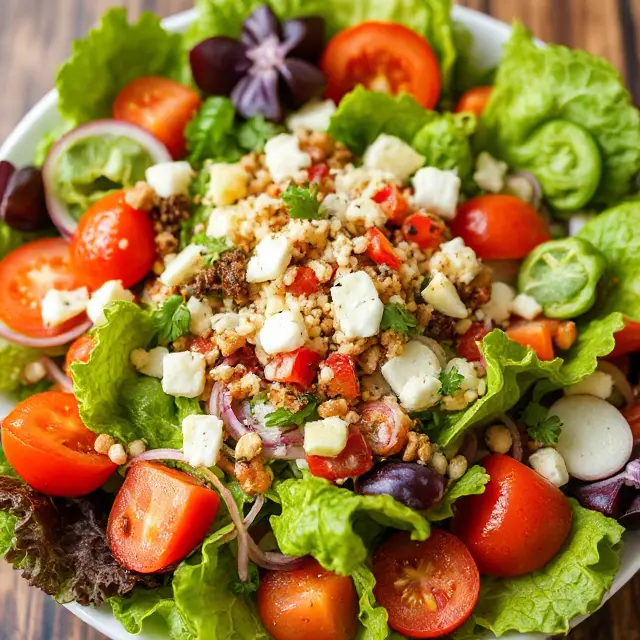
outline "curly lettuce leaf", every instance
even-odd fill
[[[490,478],[483,467],[474,464],[458,481],[453,481],[447,489],[440,503],[428,511],[426,515],[427,519],[432,522],[436,522],[450,518],[454,515],[452,507],[456,500],[462,497],[472,495],[478,495],[484,493],[486,484],[488,483]]]
[[[282,506],[282,515],[272,516],[270,521],[280,549],[287,555],[295,556],[312,555],[328,570],[344,575],[349,575],[365,562],[368,555],[368,545],[380,532],[383,526],[411,531],[413,540],[425,540],[429,534],[429,523],[417,512],[396,501],[389,495],[371,496],[358,495],[348,490],[340,488],[321,478],[306,474],[301,480],[290,479],[279,483],[275,488]]]
[[[182,47],[182,36],[165,32],[160,23],[160,18],[150,12],[143,12],[137,22],[130,24],[127,20],[126,9],[115,7],[104,14],[98,26],[90,31],[85,38],[76,40],[73,44],[71,57],[58,69],[55,83],[59,94],[58,106],[63,118],[77,124],[112,116],[113,103],[120,90],[136,78],[147,76],[161,76],[177,79],[181,78],[186,61]]]
[[[356,640],[385,640],[388,636],[390,631],[387,624],[388,616],[386,609],[377,603],[374,596],[373,591],[377,581],[368,565],[363,564],[354,571],[351,575],[358,595],[359,603],[359,614],[358,616],[361,626],[355,637]]]
[[[371,20],[396,22],[411,29],[427,39],[439,60],[441,70],[443,93],[448,93],[451,84],[456,56],[451,15],[451,0],[361,0],[357,2],[345,2],[341,0],[271,0],[270,5],[280,19],[285,19],[311,15],[324,17],[326,25],[326,36],[330,37],[352,25]],[[189,48],[208,37],[222,35],[233,37],[239,36],[244,19],[257,7],[264,4],[264,0],[197,0],[198,17],[192,24],[185,35],[185,45]]]
[[[571,500],[573,515],[572,529],[569,538],[557,556],[541,570],[518,578],[502,579],[483,578],[479,599],[470,619],[460,630],[454,633],[454,640],[469,640],[484,637],[489,630],[499,637],[511,630],[523,633],[538,632],[549,634],[563,634],[568,632],[570,620],[576,616],[594,611],[599,605],[605,593],[611,586],[620,563],[621,537],[624,529],[614,520],[579,506],[576,501]]]
[[[541,179],[547,196],[549,185],[565,195],[553,194],[566,201],[562,208],[576,208],[578,194],[582,192],[582,200],[589,195],[583,190],[592,183],[593,197],[587,200],[596,205],[610,205],[629,194],[634,176],[640,171],[640,113],[631,103],[630,96],[618,72],[605,60],[584,52],[550,44],[542,48],[537,47],[530,34],[522,25],[516,24],[506,46],[491,98],[480,120],[476,141],[479,149],[485,149],[517,168],[528,168]],[[552,122],[561,124],[568,123],[567,136],[561,147],[557,147],[557,131],[550,129],[546,135],[538,135],[542,128]],[[594,141],[601,156],[601,175],[597,175],[594,154],[589,151],[590,139]],[[587,159],[593,159],[588,170],[585,174],[582,167]],[[577,127],[586,135],[582,137],[575,135]],[[535,144],[535,148],[529,148],[529,143]]]
[[[175,399],[164,393],[158,379],[139,375],[130,363],[130,352],[137,348],[146,348],[154,337],[155,331],[152,316],[133,303],[120,301],[112,304],[106,311],[107,323],[93,330],[96,345],[87,363],[74,363],[72,367],[74,390],[79,406],[81,418],[87,427],[97,433],[107,433],[124,444],[137,439],[144,439],[151,448],[171,447],[180,448],[182,444],[182,436]]]

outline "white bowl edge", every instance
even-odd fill
[[[39,140],[61,121],[56,109],[57,93],[55,89],[47,93],[22,119],[0,147],[0,158],[19,164],[31,164]],[[511,29],[508,25],[494,18],[470,9],[456,5],[453,9],[453,18],[468,28],[474,36],[474,54],[491,66],[499,62],[502,44],[509,36]],[[71,612],[89,625],[113,640],[166,640],[167,636],[160,630],[151,628],[140,635],[129,634],[113,616],[109,608],[83,607],[75,603],[64,605]],[[624,539],[621,567],[610,590],[604,598],[603,603],[625,585],[640,569],[640,532],[626,532]],[[162,23],[168,31],[183,32],[194,19],[196,13],[193,9],[166,18]],[[515,634],[503,636],[511,640],[544,640],[547,636],[540,634]],[[12,407],[11,401],[0,393],[0,417],[6,415]],[[580,616],[572,621],[572,627],[583,621],[588,616]],[[494,637],[489,633],[487,640]]]

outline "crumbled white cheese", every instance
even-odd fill
[[[195,276],[198,271],[202,269],[204,262],[203,255],[206,247],[200,245],[190,244],[171,261],[167,265],[165,269],[158,279],[166,286],[176,286],[187,282]]]
[[[511,309],[513,313],[527,320],[533,320],[543,312],[542,307],[535,298],[527,294],[518,294],[514,299],[511,306]]]
[[[429,283],[421,293],[423,299],[438,311],[450,317],[462,319],[467,317],[469,313],[452,282],[442,273],[436,272],[431,279]]]
[[[539,474],[557,487],[563,486],[569,482],[569,475],[564,458],[554,448],[542,448],[529,457],[529,462],[532,468]]]
[[[488,303],[483,306],[482,310],[486,318],[499,325],[503,324],[508,321],[511,314],[513,303],[516,296],[515,290],[508,284],[501,282],[493,282],[491,298]]]
[[[331,417],[320,420],[306,423],[304,429],[304,450],[307,455],[312,456],[337,457],[344,450],[347,441],[349,426],[347,422],[338,417]]]
[[[313,101],[305,105],[299,110],[289,115],[286,121],[287,126],[290,130],[295,131],[301,129],[322,132],[326,132],[329,127],[331,118],[336,110],[336,104],[331,100]]]
[[[185,161],[178,161],[174,162],[166,162],[157,164],[150,167],[146,170],[145,175],[146,181],[159,197],[163,198],[167,198],[178,195],[188,195],[189,191],[189,187],[195,175],[195,173],[189,163]]]
[[[400,182],[406,182],[410,176],[423,166],[426,158],[420,154],[408,144],[399,138],[382,133],[366,150],[363,157],[363,164],[366,169],[390,172]]]
[[[88,288],[83,287],[75,290],[67,291],[52,289],[47,292],[43,298],[41,304],[41,313],[43,322],[46,327],[53,327],[58,326],[86,311],[89,300]]]
[[[387,217],[381,207],[374,201],[368,198],[362,197],[353,200],[348,206],[345,213],[345,217],[347,221],[363,223],[366,228],[375,227],[383,227],[387,221]]]
[[[219,207],[230,205],[246,196],[248,192],[249,175],[245,169],[239,164],[219,163],[214,163],[209,166],[210,178],[205,200]]]
[[[341,220],[346,220],[346,212],[349,205],[349,198],[343,193],[328,193],[325,197],[320,206],[320,211],[330,216],[336,217]]]
[[[247,282],[254,283],[267,282],[265,281],[274,280],[284,273],[291,260],[293,246],[290,239],[282,235],[278,236],[271,234],[264,237],[255,248],[253,256],[250,259],[247,266],[246,277]]]
[[[476,169],[473,178],[477,185],[484,190],[493,193],[497,193],[503,190],[505,183],[505,177],[509,168],[506,163],[496,159],[487,152],[483,150],[478,156],[476,163]]]
[[[200,336],[208,332],[211,328],[211,321],[213,314],[210,306],[207,302],[191,296],[186,306],[190,313],[190,332],[196,336]]]
[[[417,411],[426,409],[433,406],[438,403],[441,397],[441,383],[438,378],[431,376],[426,376],[422,377],[414,377],[409,380],[401,390],[398,395],[400,402],[404,408],[410,411]]]
[[[131,364],[142,374],[160,379],[163,377],[163,359],[169,352],[167,348],[160,346],[147,351],[143,349],[136,349],[131,352],[130,357]]]
[[[226,330],[235,329],[239,326],[240,320],[239,314],[233,312],[217,313],[211,319],[211,328],[218,333],[222,333]]]
[[[444,371],[448,373],[454,368],[463,378],[460,387],[460,391],[471,391],[476,392],[482,396],[486,390],[486,383],[482,377],[478,376],[477,370],[472,363],[463,358],[454,358],[447,363]]]
[[[414,198],[414,204],[440,216],[450,221],[456,217],[461,181],[454,171],[444,171],[431,167],[424,167],[418,171],[412,179],[412,183],[415,191]]]
[[[200,396],[204,392],[205,382],[205,358],[201,354],[188,351],[165,354],[163,361],[163,368],[162,387],[164,392],[169,395],[193,398]]]
[[[123,287],[121,280],[110,280],[105,283],[92,294],[87,306],[87,314],[95,326],[100,326],[106,323],[106,318],[104,313],[104,309],[113,302],[120,301],[132,301],[136,298],[133,293]]]
[[[440,272],[447,276],[451,282],[456,283],[468,284],[477,276],[481,269],[481,266],[473,249],[465,245],[464,241],[461,237],[457,237],[449,241],[441,244],[439,249],[432,257],[430,261],[430,267],[432,272]]]
[[[218,207],[214,208],[209,217],[206,231],[206,235],[213,238],[228,237],[232,230],[234,223],[234,219],[238,213],[238,209],[237,205],[229,205],[231,206]]]
[[[223,423],[221,419],[212,415],[190,415],[183,419],[182,423],[183,445],[183,451],[189,465],[193,467],[213,467],[216,463],[223,445]]]
[[[384,308],[371,277],[365,271],[358,271],[341,277],[331,289],[331,297],[334,309],[334,315],[341,331],[349,338],[362,338],[371,337],[378,334]]]
[[[306,169],[313,163],[310,155],[300,149],[298,138],[294,135],[282,133],[272,138],[265,144],[265,162],[268,169],[274,182],[278,183],[290,178],[295,177],[302,169]]]
[[[270,355],[280,353],[293,351],[303,346],[305,342],[307,334],[304,319],[299,311],[283,311],[271,316],[266,319],[259,334],[259,341],[261,346],[266,353]]]

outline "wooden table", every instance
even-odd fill
[[[110,5],[127,5],[134,17],[143,9],[152,9],[165,16],[191,7],[193,0],[0,0],[0,141],[8,134],[22,116],[52,85],[56,66],[68,55],[70,40],[86,32]],[[608,58],[623,74],[632,90],[636,104],[640,104],[640,34],[640,0],[468,0],[460,3],[507,21],[519,18],[542,39],[585,49]],[[0,563],[0,640],[98,640],[104,638],[38,591],[30,587],[4,563]],[[640,600],[640,575],[570,636],[574,640],[640,640],[640,614],[637,604]]]

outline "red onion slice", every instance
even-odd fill
[[[511,456],[518,461],[522,461],[523,455],[522,437],[519,429],[515,422],[505,414],[498,417],[498,418],[510,431],[512,438]]]
[[[90,329],[92,325],[91,321],[87,320],[66,332],[52,337],[32,337],[21,334],[6,325],[0,321],[0,337],[21,346],[33,348],[48,348],[66,345],[74,340]]]
[[[273,571],[293,570],[299,568],[306,561],[306,557],[294,557],[288,556],[279,552],[268,552],[262,551],[252,538],[248,535],[248,550],[250,559],[257,565],[262,568]]]
[[[132,464],[147,461],[147,462],[154,461],[170,460],[180,462],[187,464],[187,461],[182,451],[177,449],[166,448],[164,449],[155,449],[146,451],[131,459],[125,467],[125,471]]]
[[[73,386],[70,379],[50,357],[42,357],[40,361],[44,367],[50,380],[58,385],[63,392],[73,393]]]
[[[70,213],[67,205],[58,198],[56,191],[56,168],[61,157],[70,146],[84,139],[96,137],[126,137],[140,144],[149,154],[154,164],[173,161],[170,153],[162,143],[148,132],[140,127],[123,121],[105,119],[88,123],[73,130],[61,138],[51,149],[42,170],[47,206],[51,219],[63,237],[70,238],[73,234],[77,226],[77,222]]]

